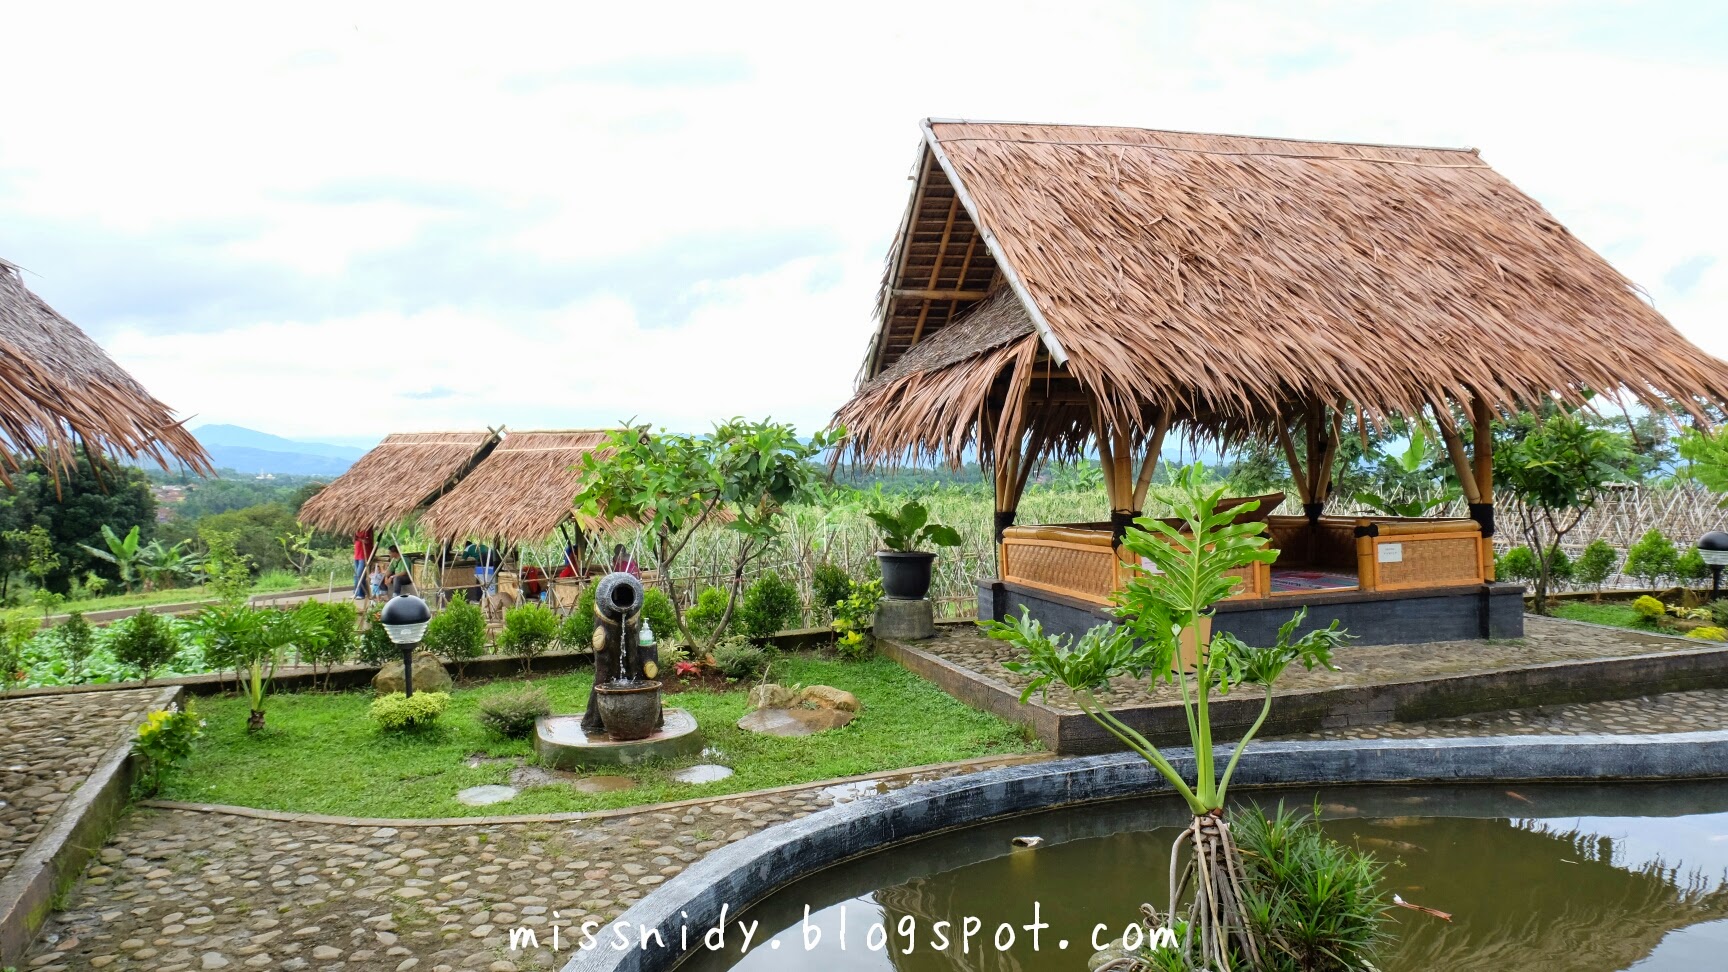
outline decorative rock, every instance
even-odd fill
[[[753,710],[770,709],[785,709],[793,703],[796,694],[790,689],[773,683],[765,683],[751,688],[748,698],[748,707]]]
[[[437,657],[426,652],[418,652],[414,655],[413,668],[413,679],[415,692],[449,692],[453,686],[453,680]],[[384,664],[373,680],[373,688],[380,695],[403,691],[402,662],[398,659]]]
[[[814,685],[802,689],[797,695],[795,701],[797,705],[853,713],[859,712],[862,707],[856,696],[849,692],[824,685]]]
[[[512,786],[494,784],[471,787],[456,793],[456,800],[467,806],[483,806],[509,801],[518,795],[518,790]]]
[[[705,784],[719,781],[733,775],[733,770],[727,767],[711,764],[698,764],[672,773],[672,779],[677,782],[689,784]]]
[[[919,640],[933,638],[935,634],[933,603],[927,598],[916,600],[906,600],[894,598],[883,598],[879,603],[874,619],[873,632],[877,638],[901,640]]]
[[[756,710],[748,713],[736,723],[740,729],[761,734],[782,737],[804,737],[848,724],[855,716],[854,712],[826,709],[808,709],[804,708],[782,709],[777,708]]]

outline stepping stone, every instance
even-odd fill
[[[680,770],[672,774],[672,779],[677,782],[691,784],[705,784],[719,781],[733,775],[733,769],[715,764],[699,764]]]
[[[571,788],[578,792],[588,794],[597,794],[620,791],[630,789],[635,786],[635,781],[631,777],[611,775],[598,775],[578,779],[571,783]]]
[[[518,790],[511,786],[494,784],[478,786],[465,789],[456,794],[456,801],[468,806],[483,806],[508,801],[518,795]]]
[[[802,707],[789,709],[761,709],[748,713],[737,722],[738,728],[761,734],[783,737],[803,737],[846,725],[855,717],[855,712],[835,709],[807,709]]]

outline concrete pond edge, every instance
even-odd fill
[[[61,806],[0,882],[0,968],[20,962],[60,896],[78,877],[91,856],[102,847],[129,806],[133,776],[131,755],[136,725],[128,725],[121,738],[110,745],[93,771]],[[163,686],[146,710],[155,712],[180,702],[183,690],[180,686]]]
[[[726,913],[727,920],[781,888],[831,866],[911,840],[992,820],[1053,808],[1168,793],[1169,788],[1149,765],[1133,754],[1109,754],[1011,766],[927,783],[837,806],[765,830],[714,851],[648,895],[618,918],[637,942],[643,929],[658,928],[668,948],[614,950],[609,932],[600,931],[601,946],[573,952],[563,972],[667,972],[679,963],[680,928],[690,928],[695,940]],[[1510,782],[1588,782],[1687,779],[1728,776],[1728,729],[1674,734],[1486,737],[1478,738],[1253,743],[1236,772],[1234,787],[1267,788],[1309,785]],[[1167,751],[1178,772],[1192,774],[1193,758],[1188,750]]]

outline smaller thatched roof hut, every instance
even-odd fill
[[[574,515],[571,500],[581,488],[581,457],[607,444],[611,430],[513,431],[453,489],[432,504],[420,520],[420,528],[436,541],[452,541],[466,537],[496,539],[513,544],[537,542],[550,536]],[[583,523],[585,529],[600,525]]]
[[[299,517],[302,523],[332,532],[343,533],[396,524],[450,490],[494,449],[499,441],[499,432],[489,430],[478,432],[436,432],[391,434],[301,507]]]
[[[68,466],[81,443],[93,453],[152,459],[165,466],[176,459],[200,473],[212,472],[208,454],[165,404],[153,397],[83,332],[25,286],[16,267],[0,259],[0,480],[16,467],[18,454],[40,453],[53,465]]]

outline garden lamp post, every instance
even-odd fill
[[[1712,574],[1712,601],[1721,597],[1721,580],[1724,567],[1728,565],[1728,534],[1720,531],[1711,531],[1703,536],[1697,544],[1702,560],[1710,567]]]
[[[405,697],[413,694],[412,676],[413,650],[422,640],[431,616],[429,608],[424,600],[414,595],[399,594],[386,603],[380,613],[380,619],[390,640],[402,650],[404,690]]]

